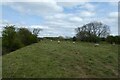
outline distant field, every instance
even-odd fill
[[[117,77],[118,73],[117,71],[118,67],[118,46],[116,45],[107,44],[103,43],[98,47],[94,47],[93,43],[76,42],[74,45],[71,41],[63,41],[58,44],[57,41],[51,41],[53,42],[47,41],[41,41],[41,42],[34,44],[31,45],[20,49],[4,56],[3,57],[3,73],[2,73],[4,78],[12,78],[10,77],[19,78],[61,78],[61,77],[66,78],[86,78],[95,77],[99,78],[108,77]]]

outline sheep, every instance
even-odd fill
[[[53,41],[51,40],[50,40],[51,42]]]
[[[75,44],[75,42],[72,43]]]
[[[100,45],[97,43],[93,45],[96,47]]]
[[[58,45],[60,43],[59,39],[58,41]]]

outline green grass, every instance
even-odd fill
[[[22,48],[9,54],[5,55],[2,57],[3,63],[3,69],[2,76],[5,78],[48,78],[72,78],[91,78],[95,77],[100,78],[113,77],[117,77],[118,73],[117,71],[118,67],[117,68],[118,60],[118,47],[117,45],[105,44],[100,44],[100,46],[98,47],[94,47],[93,43],[77,42],[74,45],[72,42],[68,41],[62,41],[59,45],[56,40],[52,42],[45,40],[47,41],[42,41],[38,43]]]
[[[2,46],[2,38],[0,36],[0,46]]]
[[[2,78],[2,57],[0,55],[0,78]],[[0,38],[0,54],[2,54],[2,38]]]
[[[0,46],[2,46],[2,38],[0,36]]]

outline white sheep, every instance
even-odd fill
[[[75,42],[72,43],[75,44]]]
[[[53,41],[51,40],[50,40],[51,42]]]
[[[58,45],[60,43],[59,39],[58,41]]]
[[[96,47],[100,45],[97,43],[93,45]]]

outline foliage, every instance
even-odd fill
[[[15,27],[13,26],[8,26],[4,27],[4,29],[2,33],[2,37],[3,35],[2,40],[2,45],[3,51],[2,49],[3,53],[3,54],[9,52],[13,51],[21,47],[19,42],[16,37],[17,37],[17,32],[16,34]]]
[[[100,41],[106,41],[106,38],[102,37],[101,36]]]
[[[75,36],[71,39],[74,41],[78,40],[77,39]]]
[[[32,34],[27,28],[20,28],[17,33],[18,33],[18,35],[21,41],[24,45],[31,45],[29,44],[33,43],[37,42],[37,36]]]
[[[113,36],[111,35],[107,37],[106,40],[107,42],[113,44],[111,43],[120,44],[120,36]]]
[[[33,34],[26,28],[20,28],[16,30],[15,26],[13,25],[9,25],[11,26],[5,26],[3,31],[2,32],[2,50],[3,48],[2,53],[5,54],[15,50],[25,46],[29,45],[33,43],[36,43],[38,41],[37,36]]]

